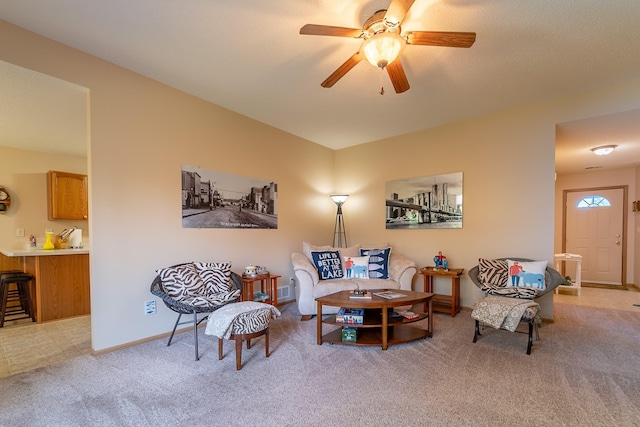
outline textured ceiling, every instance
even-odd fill
[[[0,18],[303,138],[336,149],[403,134],[528,103],[549,99],[637,76],[640,72],[640,59],[636,41],[640,39],[640,3],[636,0],[512,0],[508,1],[416,0],[402,26],[403,30],[476,31],[476,43],[468,49],[407,45],[401,58],[411,87],[406,93],[395,94],[386,74],[362,61],[331,89],[321,88],[320,83],[359,48],[360,41],[348,38],[298,35],[301,26],[310,23],[360,28],[369,15],[388,6],[389,0],[350,1],[338,0],[221,1],[207,0],[83,0],[0,0]],[[577,122],[561,126],[563,136],[579,134]],[[577,149],[575,141],[562,143]],[[379,95],[380,85],[385,86],[385,95]]]

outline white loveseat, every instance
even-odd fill
[[[308,320],[317,313],[317,305],[315,298],[320,297],[344,290],[367,289],[393,289],[412,290],[412,284],[413,278],[417,271],[417,266],[415,262],[391,251],[389,258],[388,279],[372,279],[344,278],[325,280],[321,280],[318,271],[312,262],[311,251],[333,249],[326,246],[316,246],[303,242],[303,253],[293,253],[291,257],[295,276],[297,280],[296,289],[296,298],[299,310],[303,320]],[[336,248],[339,252],[341,257],[346,256],[360,256],[360,249],[363,245],[357,245],[347,248]],[[340,307],[325,307],[322,314],[331,314],[338,311]],[[365,246],[369,249],[373,246]]]

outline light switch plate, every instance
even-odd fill
[[[16,237],[24,237],[25,235],[25,229],[23,228],[17,228],[16,231]]]

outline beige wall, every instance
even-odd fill
[[[640,211],[638,212],[632,212],[632,217],[635,222],[633,227],[634,231],[635,239],[635,254],[634,263],[639,264],[640,252]],[[640,167],[635,169],[636,177],[636,190],[635,195],[631,195],[631,199],[636,201],[640,200]],[[640,288],[640,265],[637,265],[634,271],[634,283],[636,287]]]
[[[627,269],[626,282],[630,284],[639,283],[634,281],[635,271],[636,237],[638,233],[636,230],[636,217],[632,211],[631,202],[634,198],[637,192],[636,177],[636,168],[623,168],[623,169],[588,172],[578,174],[558,175],[555,188],[555,226],[556,232],[554,238],[554,243],[555,253],[562,253],[562,237],[563,233],[562,224],[563,208],[562,210],[563,193],[565,190],[576,189],[581,189],[614,186],[628,186],[628,198],[629,202],[626,207],[628,223],[627,228]]]
[[[449,256],[453,266],[471,268],[479,257],[518,256],[553,260],[554,164],[555,123],[640,107],[640,80],[552,102],[515,109],[493,115],[334,152],[167,87],[156,82],[0,21],[0,59],[84,86],[90,90],[91,140],[89,154],[93,348],[100,350],[169,331],[176,316],[161,306],[157,315],[143,316],[143,302],[152,299],[148,289],[158,267],[189,260],[231,260],[238,271],[248,263],[266,265],[275,273],[291,276],[290,253],[300,248],[301,240],[330,243],[336,207],[326,195],[335,191],[351,193],[344,209],[349,241],[366,243],[391,242],[396,250],[425,265],[439,249]],[[187,164],[273,180],[279,184],[279,228],[275,230],[182,229],[180,218],[180,164]],[[464,173],[464,228],[460,230],[385,231],[384,225],[384,184],[387,180],[459,171]],[[480,294],[465,277],[463,281],[463,305],[469,306]],[[551,299],[544,301],[544,317],[552,317]]]
[[[28,243],[28,236],[32,234],[36,237],[39,247],[43,244],[45,236],[45,229],[52,229],[55,233],[74,226],[83,229],[83,241],[89,242],[89,231],[87,221],[49,221],[47,211],[47,182],[46,175],[49,170],[59,170],[67,172],[86,174],[87,170],[87,158],[49,154],[0,146],[0,157],[2,164],[0,168],[0,184],[8,189],[11,196],[12,204],[10,210],[0,217],[0,247],[5,250],[12,249],[24,249]],[[16,237],[16,228],[22,228],[25,232],[25,237]]]
[[[158,268],[189,260],[231,261],[236,272],[251,263],[267,266],[272,272],[283,275],[285,280],[291,275],[290,252],[300,249],[302,240],[319,241],[328,240],[332,231],[335,206],[327,195],[333,191],[333,151],[234,113],[141,76],[0,21],[0,59],[86,87],[90,92],[90,117],[91,140],[89,150],[91,253],[92,345],[95,350],[101,350],[166,332],[171,329],[176,315],[160,305],[156,315],[144,316],[144,301],[155,299],[148,290]],[[279,225],[277,230],[181,229],[181,186],[180,167],[185,164],[276,181],[279,189]]]
[[[354,193],[344,208],[347,229],[360,240],[389,241],[399,251],[413,259],[421,266],[432,265],[432,257],[440,250],[447,256],[451,266],[467,270],[476,265],[478,257],[523,257],[541,260],[552,260],[554,149],[554,125],[543,121],[533,109],[521,109],[420,132],[339,151],[337,155],[337,180],[345,185],[343,191]],[[394,179],[436,175],[450,172],[463,172],[463,229],[403,230],[386,230],[384,225],[385,181]],[[470,307],[482,294],[465,275],[462,280],[462,306]],[[450,279],[437,279],[436,292],[450,293]],[[414,278],[414,289],[422,289],[422,276]],[[544,317],[553,317],[550,300]]]

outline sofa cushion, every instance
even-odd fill
[[[311,253],[313,251],[317,251],[338,250],[330,247],[332,246],[326,245],[318,246],[305,241],[304,243],[303,241],[303,249],[302,251],[305,256],[313,263],[313,259]]]
[[[369,256],[361,256],[357,257],[353,256],[344,256],[343,259],[345,267],[345,274],[346,278],[353,279],[369,279]]]
[[[342,263],[340,259],[340,253],[336,250],[326,250],[324,251],[311,251],[311,257],[313,264],[318,271],[320,281],[321,280],[328,280],[342,278],[343,276],[343,270]]]
[[[343,259],[344,256],[360,256],[359,250],[362,246],[359,244],[355,245],[345,248],[335,248],[327,245],[323,246],[319,246],[312,244],[308,242],[303,242],[303,252],[307,257],[313,264],[313,260],[311,254],[312,251],[327,251],[327,250],[339,252],[343,270],[344,272],[345,267]]]
[[[360,255],[369,255],[369,278],[389,279],[389,259],[391,250],[391,246],[381,249],[360,248]]]
[[[518,261],[507,259],[508,271],[508,276],[507,287],[512,287],[531,288],[539,290],[543,290],[546,288],[545,283],[545,276],[547,264],[547,261],[538,261],[528,262]]]
[[[507,283],[508,269],[507,261],[499,259],[488,259],[480,258],[478,262],[479,269],[478,278],[482,284],[500,286],[504,287]]]

